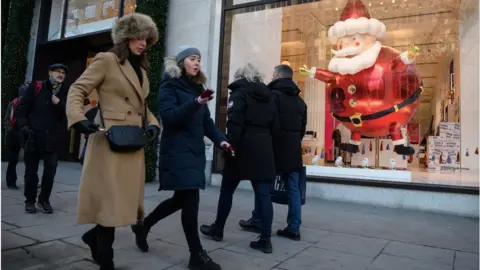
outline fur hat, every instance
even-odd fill
[[[141,39],[145,38],[147,41],[147,47],[151,47],[158,41],[159,37],[158,30],[156,25],[152,18],[146,15],[139,13],[133,13],[125,15],[117,20],[115,24],[113,25],[111,34],[113,43],[116,45],[126,43],[130,39],[135,39],[133,38]]]

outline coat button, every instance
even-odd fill
[[[350,99],[349,101],[349,105],[352,107],[356,107],[357,104],[356,99]]]
[[[128,111],[127,114],[130,115],[133,113],[130,111]]]
[[[125,97],[125,101],[128,102],[130,101],[129,97]]]
[[[349,85],[348,88],[348,92],[353,95],[356,91],[356,89],[355,85]]]

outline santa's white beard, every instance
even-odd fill
[[[341,74],[343,75],[348,74],[355,74],[364,69],[369,68],[374,65],[377,59],[379,53],[382,47],[381,42],[376,41],[374,45],[366,51],[362,53],[351,58],[347,58],[336,56],[332,58],[329,64],[328,69],[329,71]]]

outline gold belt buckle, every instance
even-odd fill
[[[349,117],[354,127],[361,127],[362,125],[362,120],[361,118],[362,114],[360,113],[355,113],[355,114]]]

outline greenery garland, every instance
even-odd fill
[[[1,2],[1,33],[2,51],[3,54],[3,48],[4,48],[6,32],[8,21],[8,17],[10,5],[11,0],[4,0],[2,1]]]
[[[6,43],[2,45],[3,49],[2,54],[2,69],[1,73],[2,79],[2,89],[1,93],[2,103],[2,109],[1,116],[3,121],[5,114],[6,107],[10,101],[17,96],[19,86],[24,83],[27,66],[27,58],[32,20],[35,1],[29,0],[16,0],[10,2],[6,30],[4,38]],[[3,152],[6,153],[5,144],[2,147]],[[2,124],[2,134],[5,134],[5,131]],[[4,21],[2,19],[2,31]],[[2,155],[2,158],[7,155]]]
[[[165,50],[165,44],[164,46],[166,24],[168,9],[168,0],[137,0],[137,5],[136,12],[148,15],[153,19],[157,26],[159,33],[159,42],[147,52],[150,64],[149,79],[151,91],[147,100],[149,108],[154,115],[158,117],[158,110],[157,93],[162,79],[163,67],[163,61]],[[146,147],[145,151],[146,173],[146,181],[149,182],[155,180],[157,165],[156,167],[157,155],[157,142],[153,142]]]

